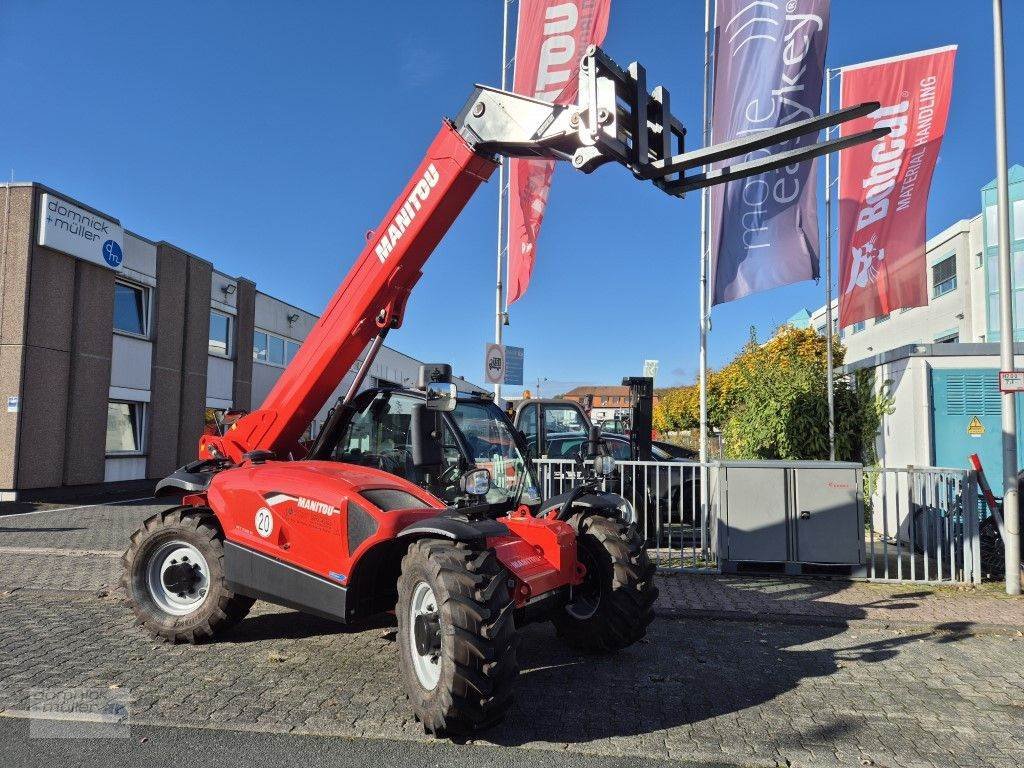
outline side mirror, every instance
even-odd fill
[[[486,469],[478,469],[480,468],[467,471],[460,477],[460,486],[461,490],[469,495],[476,496],[485,496],[490,488],[491,482],[490,472]]]
[[[429,382],[426,387],[426,409],[433,411],[449,412],[455,409],[457,402],[457,392],[456,385],[452,383]]]

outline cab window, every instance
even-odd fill
[[[579,434],[586,435],[588,430],[580,411],[574,407],[570,406],[544,405],[544,427],[546,436],[549,441],[555,435]]]
[[[518,425],[520,430],[524,433],[527,444],[532,446],[536,444],[537,430],[537,405],[531,404],[524,408],[521,412]]]
[[[400,394],[382,394],[373,399],[361,412],[352,418],[345,433],[334,451],[334,458],[344,462],[374,467],[408,479],[411,475],[411,450],[409,437],[412,409],[420,401]]]

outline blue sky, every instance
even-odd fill
[[[435,135],[442,117],[457,112],[475,82],[498,82],[501,0],[391,1],[386,3],[282,2],[65,2],[6,0],[0,6],[0,68],[3,72],[0,165],[2,176],[45,183],[120,218],[126,227],[155,240],[165,239],[210,260],[222,271],[249,276],[263,290],[313,311],[320,311]],[[526,378],[547,377],[546,393],[580,383],[613,383],[640,372],[644,358],[660,359],[659,386],[693,381],[697,366],[698,197],[673,200],[610,165],[590,177],[559,167],[538,249],[538,263],[529,292],[514,306],[505,341],[526,347]],[[928,235],[979,211],[979,189],[994,176],[991,14],[988,0],[835,0],[828,63],[837,66],[953,43],[959,44],[951,115],[930,198]],[[388,343],[421,359],[453,362],[457,372],[481,381],[483,346],[493,335],[496,182],[477,194],[436,252],[408,306],[405,324]],[[703,0],[614,0],[606,49],[623,64],[635,58],[646,64],[650,84],[664,83],[696,146],[700,126]],[[823,304],[823,286],[807,282],[716,307],[709,349],[713,366],[728,361],[756,325],[763,336],[798,309]],[[1006,4],[1010,162],[1023,162],[1024,3]]]

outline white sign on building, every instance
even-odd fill
[[[120,225],[49,193],[41,195],[41,206],[38,244],[114,270],[119,270],[123,260],[123,229]]]
[[[652,380],[656,378],[659,366],[659,360],[645,360],[643,368],[643,376],[651,378]]]

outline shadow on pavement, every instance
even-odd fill
[[[366,621],[349,625],[343,624],[324,618],[296,611],[266,613],[249,617],[214,640],[213,644],[222,643],[240,644],[274,640],[287,639],[291,640],[336,634],[352,634],[360,632],[395,627],[395,620],[392,614],[383,614]]]
[[[810,615],[807,623],[788,625],[725,621],[656,619],[644,641],[611,657],[583,657],[557,641],[548,625],[526,631],[519,652],[521,676],[515,709],[502,724],[482,735],[483,739],[511,747],[538,740],[569,743],[588,742],[612,737],[635,736],[701,722],[769,703],[810,679],[834,676],[846,665],[883,663],[896,657],[905,646],[922,641],[953,643],[970,636],[971,622],[952,622],[862,643],[821,648],[813,645],[847,633],[845,625],[817,626]],[[828,742],[861,728],[857,718],[839,718],[818,735]],[[843,585],[826,583],[803,590],[785,590],[787,597],[768,608],[784,612],[795,591],[838,591]],[[751,733],[751,742],[777,743],[774,732]],[[863,618],[865,611],[850,605],[850,619]],[[886,606],[898,609],[901,603],[885,600]]]
[[[843,641],[826,643],[829,647],[813,647],[847,632],[847,626],[813,624],[810,616],[807,624],[789,625],[691,619],[656,619],[644,641],[613,656],[590,656],[577,653],[557,639],[549,622],[524,627],[518,652],[521,671],[515,705],[503,723],[480,734],[479,739],[505,746],[519,746],[530,742],[583,743],[614,737],[637,736],[693,724],[767,704],[800,686],[803,681],[835,675],[846,665],[883,663],[896,657],[904,646],[921,641],[954,643],[970,635],[971,622],[955,622],[851,645]],[[386,613],[377,622],[348,627],[323,619],[294,612],[277,612],[250,617],[216,642],[245,643],[394,628],[394,617]],[[856,732],[861,726],[856,718],[841,717],[822,727],[818,737],[830,740]],[[786,590],[773,608],[783,613],[795,592],[837,591],[843,585],[829,582]],[[782,744],[774,732],[750,733],[751,742]],[[864,611],[852,605],[853,618],[863,617]],[[393,641],[393,630],[381,636]]]

